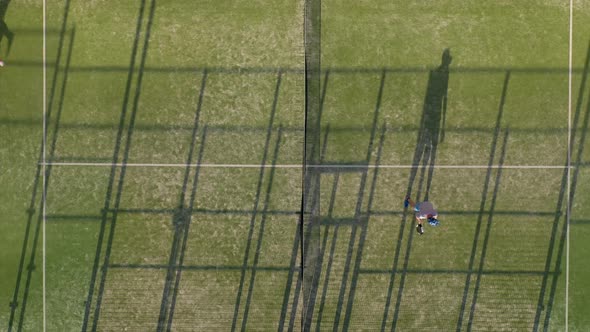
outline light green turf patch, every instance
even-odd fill
[[[450,330],[455,328],[461,301],[461,296],[464,285],[464,279],[463,275],[451,274],[409,274],[406,281],[404,289],[404,294],[400,307],[397,327],[401,330],[412,329],[431,330],[433,331],[441,327],[445,329]],[[424,294],[426,293],[432,294],[429,296],[417,296],[417,294]]]
[[[289,263],[292,258],[292,251],[287,249],[291,249],[295,243],[295,236],[298,231],[297,224],[297,216],[276,216],[270,217],[266,218],[258,265],[263,266],[280,267],[284,269],[290,269]],[[256,243],[262,239],[258,236]]]
[[[113,194],[113,199],[119,189],[122,192],[120,206],[121,209],[172,209],[179,206],[185,177],[185,168],[135,168],[131,167],[126,169],[124,187],[115,187]],[[188,178],[186,196],[188,197],[192,186],[192,177]]]
[[[327,217],[330,216],[330,205],[332,205],[331,217],[337,221],[339,219],[351,219],[355,217],[355,212],[361,191],[360,185],[361,179],[361,175],[357,173],[350,173],[346,174],[340,174],[333,204],[331,200],[333,189],[332,175],[322,176],[322,193],[320,197],[321,206],[320,211],[322,215]]]
[[[250,216],[223,216],[222,218],[205,215],[197,214],[193,216],[193,221],[190,229],[189,238],[187,245],[185,263],[186,265],[205,266],[232,266],[234,267],[242,265],[247,244],[250,221]],[[255,248],[257,236],[252,239],[251,247]]]
[[[174,325],[176,329],[187,328],[195,328],[209,330],[227,330],[231,328],[234,311],[234,306],[240,278],[240,271],[213,271],[183,271],[175,313]]]
[[[95,257],[97,236],[100,224],[98,219],[90,221],[81,219],[53,220],[47,225],[46,277],[47,315],[48,329],[64,330],[80,328],[84,314],[84,306],[87,296],[92,266]]]
[[[314,312],[314,325],[320,320],[320,328],[323,329],[333,326],[336,313],[338,309],[338,302],[340,290],[342,282],[348,282],[342,279],[346,262],[346,258],[351,238],[351,225],[344,225],[342,226],[330,226],[329,230],[328,239],[325,249],[325,255],[322,264],[322,272],[319,278],[319,288]],[[320,317],[319,311],[323,301],[323,310]],[[327,231],[327,227],[322,227],[322,233]],[[330,255],[332,246],[334,246],[333,256]],[[342,318],[344,317],[344,311],[341,310]],[[326,285],[326,278],[328,278],[328,282]],[[328,271],[328,264],[331,267]]]
[[[250,211],[254,208],[256,201],[256,195],[260,172],[258,168],[240,169],[234,169],[202,168],[200,176],[200,182],[196,199],[195,207],[199,209],[221,210],[234,209]],[[258,205],[262,207],[261,203],[264,198],[260,193]]]
[[[110,260],[112,264],[153,264],[168,265],[174,232],[172,214],[132,214],[120,213],[117,217],[116,231],[113,241],[111,258]]]
[[[510,276],[492,276],[484,275],[482,279],[480,287],[473,320],[473,329],[489,331],[507,331],[515,329],[523,329],[527,330],[532,329],[534,321],[537,305],[536,301],[532,301],[526,300],[538,297],[538,288],[540,284],[541,277],[535,276],[521,276],[517,279]]]
[[[369,221],[365,246],[363,251],[362,264],[363,269],[388,270],[392,269],[401,226],[401,218],[397,216],[372,216]],[[406,247],[402,245],[399,257],[403,257]],[[409,221],[404,229],[406,230],[413,225]],[[385,273],[381,273],[381,275],[390,275]],[[404,236],[408,233],[404,230]]]
[[[279,318],[281,314],[283,299],[285,295],[287,275],[288,272],[262,271],[258,271],[256,275],[254,293],[253,293],[248,316],[247,327],[253,330],[276,330],[279,325]],[[288,285],[289,289],[293,285]]]
[[[168,64],[192,64],[204,66],[300,66],[302,60],[302,2],[294,1],[280,1],[276,2],[260,1],[232,1],[196,3],[191,1],[176,2],[166,1],[158,3],[155,16],[154,29],[154,51],[152,56],[153,62],[159,65]]]
[[[383,290],[387,290],[389,279],[389,275],[385,274],[362,274],[359,278],[356,290],[357,293],[355,303],[353,306],[349,328],[351,330],[361,330],[367,326],[373,326],[377,327],[381,326],[387,293]]]
[[[301,201],[302,174],[301,169],[295,168],[284,169],[276,168],[274,170],[272,186],[270,188],[270,193],[267,210],[270,211],[299,212]],[[267,186],[265,189],[265,194],[268,194],[268,181],[270,181],[271,172],[270,170],[266,176]],[[263,210],[265,206],[261,205],[258,210]],[[294,218],[294,215],[289,216]]]
[[[158,322],[158,316],[160,309],[162,291],[165,279],[165,270],[117,269],[110,269],[107,277],[106,284],[101,307],[101,315],[98,322],[98,329],[111,330],[123,330],[132,328],[145,329],[155,329]]]
[[[455,51],[456,66],[520,66],[524,67],[547,66],[567,67],[567,6],[565,1],[555,1],[551,3],[536,0],[516,5],[512,3],[468,4],[449,1],[414,3],[399,1],[384,3],[378,6],[371,2],[350,2],[322,1],[322,47],[323,65],[364,67],[368,66],[423,67],[437,64],[443,49],[450,48]],[[547,32],[542,35],[538,31]]]

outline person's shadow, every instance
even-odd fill
[[[2,40],[7,36],[8,43],[5,54],[8,55],[10,51],[14,37],[14,33],[9,29],[4,19],[5,17],[8,6],[11,0],[0,0],[0,47],[2,44]]]
[[[14,36],[14,32],[10,31],[5,22],[3,19],[0,19],[0,45],[2,45],[2,41],[6,35],[8,41],[8,45],[7,45],[5,54],[8,55],[10,51],[12,44]]]
[[[441,64],[435,69],[430,71],[418,136],[416,149],[414,155],[413,162],[413,166],[410,179],[410,185],[413,183],[420,164],[424,166],[421,173],[423,174],[428,165],[429,172],[427,182],[425,199],[427,199],[432,180],[438,144],[443,142],[445,134],[444,132],[447,104],[447,95],[449,75],[449,66],[452,60],[450,49],[445,49],[442,54]],[[420,188],[422,184],[423,176],[420,181]]]

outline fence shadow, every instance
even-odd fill
[[[55,152],[68,79],[69,71],[75,39],[75,28],[70,30],[70,35],[66,35],[70,0],[64,3],[64,13],[57,51],[56,64],[62,64],[62,51],[66,48],[65,43],[69,38],[65,63],[63,70],[54,70],[47,106],[47,111],[45,115],[45,120],[46,129],[52,129],[50,138],[45,130],[41,143],[35,176],[33,182],[33,190],[27,211],[26,226],[13,296],[9,305],[10,309],[10,315],[8,321],[8,332],[14,328],[17,311],[20,304],[20,311],[18,315],[17,330],[21,331],[23,329],[34,271],[36,271],[36,261],[38,250],[39,237],[44,219],[44,210],[51,172],[51,166],[44,167],[43,162],[52,160]],[[0,19],[4,25],[0,26],[0,33],[4,34],[5,23],[4,18],[10,1],[0,1]],[[21,295],[21,286],[24,270],[24,265],[27,255],[29,259],[24,287]],[[29,245],[32,230],[33,236],[31,246]],[[33,219],[36,214],[37,220],[33,226]],[[12,37],[9,35],[9,46],[12,42]],[[57,83],[61,73],[61,84]],[[41,190],[41,200],[37,195]]]
[[[138,52],[142,28],[146,7],[146,0],[140,0],[135,36],[133,43],[121,113],[115,142],[111,169],[103,208],[101,212],[102,216],[97,245],[88,291],[88,295],[85,304],[84,316],[82,324],[82,332],[89,328],[92,306],[94,302],[94,311],[92,315],[92,330],[96,331],[98,325],[113,241],[118,212],[126,170],[125,165],[119,171],[116,164],[121,158],[123,165],[127,164],[137,112],[146,57],[149,44],[149,35],[153,20],[155,8],[155,0],[151,1],[147,20],[143,47],[140,53]],[[129,107],[132,91],[133,76],[136,69],[136,58],[139,53],[141,57],[137,77],[136,87],[131,107]],[[103,263],[99,273],[100,258],[103,258]],[[126,141],[122,151],[122,144],[125,136]],[[131,108],[131,113],[127,120],[129,108]],[[126,123],[127,123],[127,132],[124,136]],[[110,231],[106,234],[107,226]],[[112,203],[113,211],[110,211]],[[105,246],[103,257],[103,246]],[[105,245],[105,235],[107,236]],[[118,174],[118,182],[116,180]]]
[[[467,270],[417,270],[409,268],[409,263],[414,231],[410,211],[375,211],[372,206],[379,179],[379,167],[372,170],[369,166],[380,165],[387,133],[397,130],[383,124],[379,130],[381,104],[386,77],[398,71],[387,69],[380,70],[340,69],[340,73],[359,72],[381,75],[366,158],[354,168],[326,168],[316,174],[330,179],[327,212],[312,226],[317,228],[303,230],[303,212],[295,210],[272,210],[271,198],[276,194],[275,176],[283,149],[284,137],[290,130],[301,132],[302,128],[277,126],[276,116],[283,77],[286,72],[280,68],[270,68],[268,72],[277,75],[268,126],[244,128],[238,126],[211,128],[201,120],[201,108],[209,71],[225,72],[219,68],[201,69],[202,80],[193,124],[181,127],[190,131],[190,142],[181,191],[176,208],[162,209],[145,208],[132,210],[120,206],[133,134],[138,128],[135,124],[146,66],[146,60],[156,1],[141,0],[117,134],[115,140],[107,189],[100,217],[56,215],[55,219],[83,219],[101,224],[85,303],[82,330],[98,330],[101,318],[101,307],[107,287],[106,281],[109,269],[165,270],[166,276],[159,303],[157,331],[172,331],[183,271],[233,271],[241,274],[232,312],[232,331],[249,329],[256,324],[251,317],[254,307],[255,291],[266,286],[256,280],[257,274],[263,271],[284,271],[286,276],[279,317],[279,330],[294,330],[297,318],[304,317],[303,328],[320,330],[328,304],[328,288],[333,287],[336,241],[342,241],[342,228],[349,227],[351,231],[347,244],[342,277],[338,276],[336,313],[332,323],[333,329],[351,329],[361,273],[383,273],[389,277],[386,300],[381,325],[382,332],[391,322],[393,330],[399,329],[398,323],[406,276],[411,273],[460,273],[466,276],[457,329],[463,330],[465,313],[469,307],[467,330],[471,328],[475,313],[481,276],[491,271],[484,271],[483,264],[493,216],[499,214],[532,213],[528,211],[496,211],[495,204],[501,172],[492,181],[492,171],[501,130],[501,122],[511,71],[507,71],[501,96],[479,211],[453,211],[458,214],[477,215],[477,224]],[[207,136],[212,130],[229,131],[254,130],[266,132],[252,209],[243,210],[205,209],[194,208]],[[414,191],[417,199],[427,200],[433,182],[438,146],[445,140],[448,85],[452,59],[449,50],[444,50],[440,67],[428,71],[428,80],[419,128],[405,128],[418,132],[406,193],[410,196]],[[237,266],[184,265],[191,224],[200,222],[194,215],[200,213],[219,215],[239,214],[250,216],[242,264]],[[167,265],[115,264],[110,261],[117,220],[120,213],[148,213],[169,215],[174,229]],[[35,255],[43,216],[38,213],[40,177],[44,175],[49,186],[50,164],[43,175],[41,165],[37,168],[35,178],[15,290],[11,304],[10,331],[18,315],[18,329],[22,330],[32,276],[35,269]],[[363,257],[371,217],[377,215],[395,216],[403,212],[390,269],[379,271],[362,270]],[[544,328],[548,326],[560,269],[566,224],[558,224],[565,193],[560,194],[545,271],[531,271],[544,274],[534,330],[539,328],[545,315]],[[60,160],[54,155],[57,140],[76,30],[72,28],[69,38],[69,50],[65,46],[68,37],[65,33],[69,4],[67,0],[55,68],[62,68],[63,80],[60,85],[57,69],[52,81],[48,114],[52,127],[48,161]],[[289,246],[291,259],[282,266],[266,266],[262,265],[263,243],[272,215],[301,216],[297,230]],[[353,216],[339,219],[333,215],[343,172],[357,172],[361,178]],[[328,144],[328,135],[336,131],[359,131],[367,128],[334,128],[333,124],[325,123],[322,139],[306,148],[315,149],[309,153],[320,157],[313,162],[324,163]],[[306,239],[317,235],[317,256],[310,266],[301,264],[304,256],[300,252]],[[580,165],[590,115],[590,103],[584,117],[575,165]],[[325,70],[318,117],[320,123],[329,77],[339,70]],[[320,189],[308,182],[302,187],[303,197],[313,196],[310,191]],[[503,165],[508,135],[506,130],[501,150],[499,166]],[[491,197],[492,207],[487,210],[488,190],[493,181],[495,185]],[[575,169],[570,205],[573,200],[579,167]],[[307,203],[310,210],[319,209],[320,202],[312,199]],[[231,74],[252,73],[248,70],[224,69]],[[303,276],[304,267],[310,272],[311,283],[307,284]],[[167,130],[171,127],[155,125],[144,130]],[[582,106],[578,105],[574,121],[577,127]],[[482,250],[479,267],[475,268],[478,247]],[[524,271],[495,271],[510,275],[519,275]],[[475,287],[471,302],[468,295],[474,277]],[[401,279],[396,293],[394,285],[397,277]],[[47,191],[46,187],[40,203],[44,204]],[[63,65],[62,48],[67,51]],[[401,250],[405,243],[406,247],[404,258]],[[20,284],[25,278],[24,290]],[[306,305],[301,308],[301,298]]]

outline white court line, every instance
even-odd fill
[[[43,117],[43,127],[42,150],[42,158],[43,162],[42,169],[43,174],[42,179],[42,240],[43,244],[42,255],[42,294],[43,328],[43,332],[46,332],[46,179],[46,147],[47,125],[46,121],[47,109],[46,81],[47,77],[47,70],[46,66],[47,62],[46,51],[46,0],[43,0],[43,43],[42,48],[43,70],[43,105],[42,109]]]
[[[568,309],[569,295],[569,263],[570,241],[570,213],[571,177],[571,145],[572,123],[571,117],[572,103],[572,78],[573,56],[573,0],[570,0],[569,7],[569,40],[568,63],[569,68],[568,73],[568,142],[567,163],[568,167],[567,172],[567,188],[568,196],[567,194],[566,227],[566,276],[565,299],[565,331],[568,332],[568,315],[569,307]]]
[[[267,164],[263,165],[259,164],[199,164],[145,163],[95,163],[73,162],[54,162],[52,163],[43,163],[44,166],[81,166],[104,167],[187,167],[218,168],[259,168],[263,167],[268,168],[293,168],[300,169],[304,167],[302,164]],[[431,167],[442,169],[486,169],[490,168],[495,169],[565,169],[569,167],[567,166],[547,165],[491,165],[435,165]],[[336,164],[328,164],[324,165],[307,165],[306,168],[349,168],[354,169],[361,168],[376,169],[374,168],[385,169],[413,169],[430,168],[430,165],[354,165],[346,164],[342,165]],[[568,166],[571,168],[575,166]]]

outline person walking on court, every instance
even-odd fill
[[[421,236],[424,232],[423,225],[422,225],[424,220],[428,220],[429,224],[432,226],[439,226],[438,214],[432,203],[427,201],[415,203],[408,195],[404,201],[404,206],[405,208],[409,207],[413,208],[417,222],[416,230]]]

